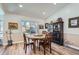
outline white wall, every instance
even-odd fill
[[[49,21],[54,20],[54,21],[58,19],[56,18],[62,17],[64,22],[64,33],[66,34],[65,37],[65,41],[66,39],[71,43],[72,43],[77,46],[79,46],[79,38],[78,40],[79,36],[78,38],[79,32],[79,28],[68,28],[68,19],[71,18],[79,16],[79,4],[75,3],[77,4],[74,3],[73,4],[69,4],[69,5],[63,8],[48,18],[47,21]],[[75,36],[75,37],[72,37],[72,35]],[[77,36],[78,37],[76,37],[76,36]],[[71,37],[71,38],[70,39],[70,37]]]
[[[0,16],[3,16],[4,14],[4,12],[0,3]]]
[[[65,28],[64,31],[66,33],[79,34],[79,28],[75,28],[71,29],[73,28],[68,28],[68,19],[71,18],[79,16],[79,4],[75,3],[77,4],[71,4],[65,7],[61,10],[57,12],[53,15],[49,17],[49,20],[57,20],[58,17],[62,17],[64,22],[65,22],[64,25],[65,25],[64,28]],[[74,30],[75,30],[75,31],[74,32]]]
[[[4,18],[5,13],[3,9],[2,8],[1,3],[0,5],[0,20],[3,20]]]
[[[10,14],[5,14],[3,18],[4,18],[4,35],[3,44],[6,45],[7,43],[8,38],[9,40],[9,34],[6,34],[6,31],[10,31],[8,29],[8,22],[14,22],[18,23],[18,29],[13,31],[12,32],[12,39],[14,43],[18,43],[23,41],[23,36],[21,35],[23,35],[22,31],[21,20],[33,21],[37,23],[39,25],[40,24],[44,25],[44,21],[41,19],[39,19],[28,17],[18,15]]]

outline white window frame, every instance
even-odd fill
[[[2,29],[1,29],[1,26],[3,26],[3,23],[4,23],[3,20],[0,20],[0,39],[3,39],[3,27],[2,27]],[[2,21],[3,23],[1,24]],[[1,31],[2,30],[2,31]]]
[[[24,26],[25,26],[25,23],[23,25],[22,22],[28,22],[30,23],[30,28],[32,25],[32,24],[36,25],[36,29],[36,33],[38,33],[38,27],[37,26],[38,26],[36,22],[32,21],[21,20],[21,25]]]

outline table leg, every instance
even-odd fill
[[[51,40],[50,42],[50,54],[51,52]]]
[[[32,46],[34,46],[33,51],[34,49],[34,53],[36,53],[36,48],[35,43],[36,45],[36,40],[32,40],[34,41],[34,45]]]
[[[44,46],[44,55],[46,55],[46,50],[45,49],[46,47],[44,43],[43,48]],[[45,39],[44,42],[45,43]]]
[[[40,50],[40,42],[39,44],[39,52]]]

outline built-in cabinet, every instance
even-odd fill
[[[63,45],[64,41],[64,36],[63,31],[64,21],[63,23],[62,18],[58,18],[56,22],[51,23],[48,27],[48,32],[52,33],[53,37],[52,42],[56,43],[60,45]]]
[[[63,36],[64,38],[63,33],[63,21],[61,21],[53,23],[53,35],[54,37],[53,42],[57,43],[58,44],[63,45],[64,41],[64,40]]]

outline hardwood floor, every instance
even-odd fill
[[[40,52],[38,48],[36,48],[36,53],[33,53],[33,50],[31,50],[30,46],[28,46],[27,53],[25,54],[23,47],[23,43],[18,43],[20,44],[15,44],[11,46],[0,46],[0,55],[39,55],[43,55],[43,50],[42,46]],[[47,49],[46,54],[48,55],[78,55],[79,53],[79,51],[77,51],[73,49],[66,47],[60,46],[56,44],[52,43],[52,53],[51,54],[49,53],[49,49]]]

